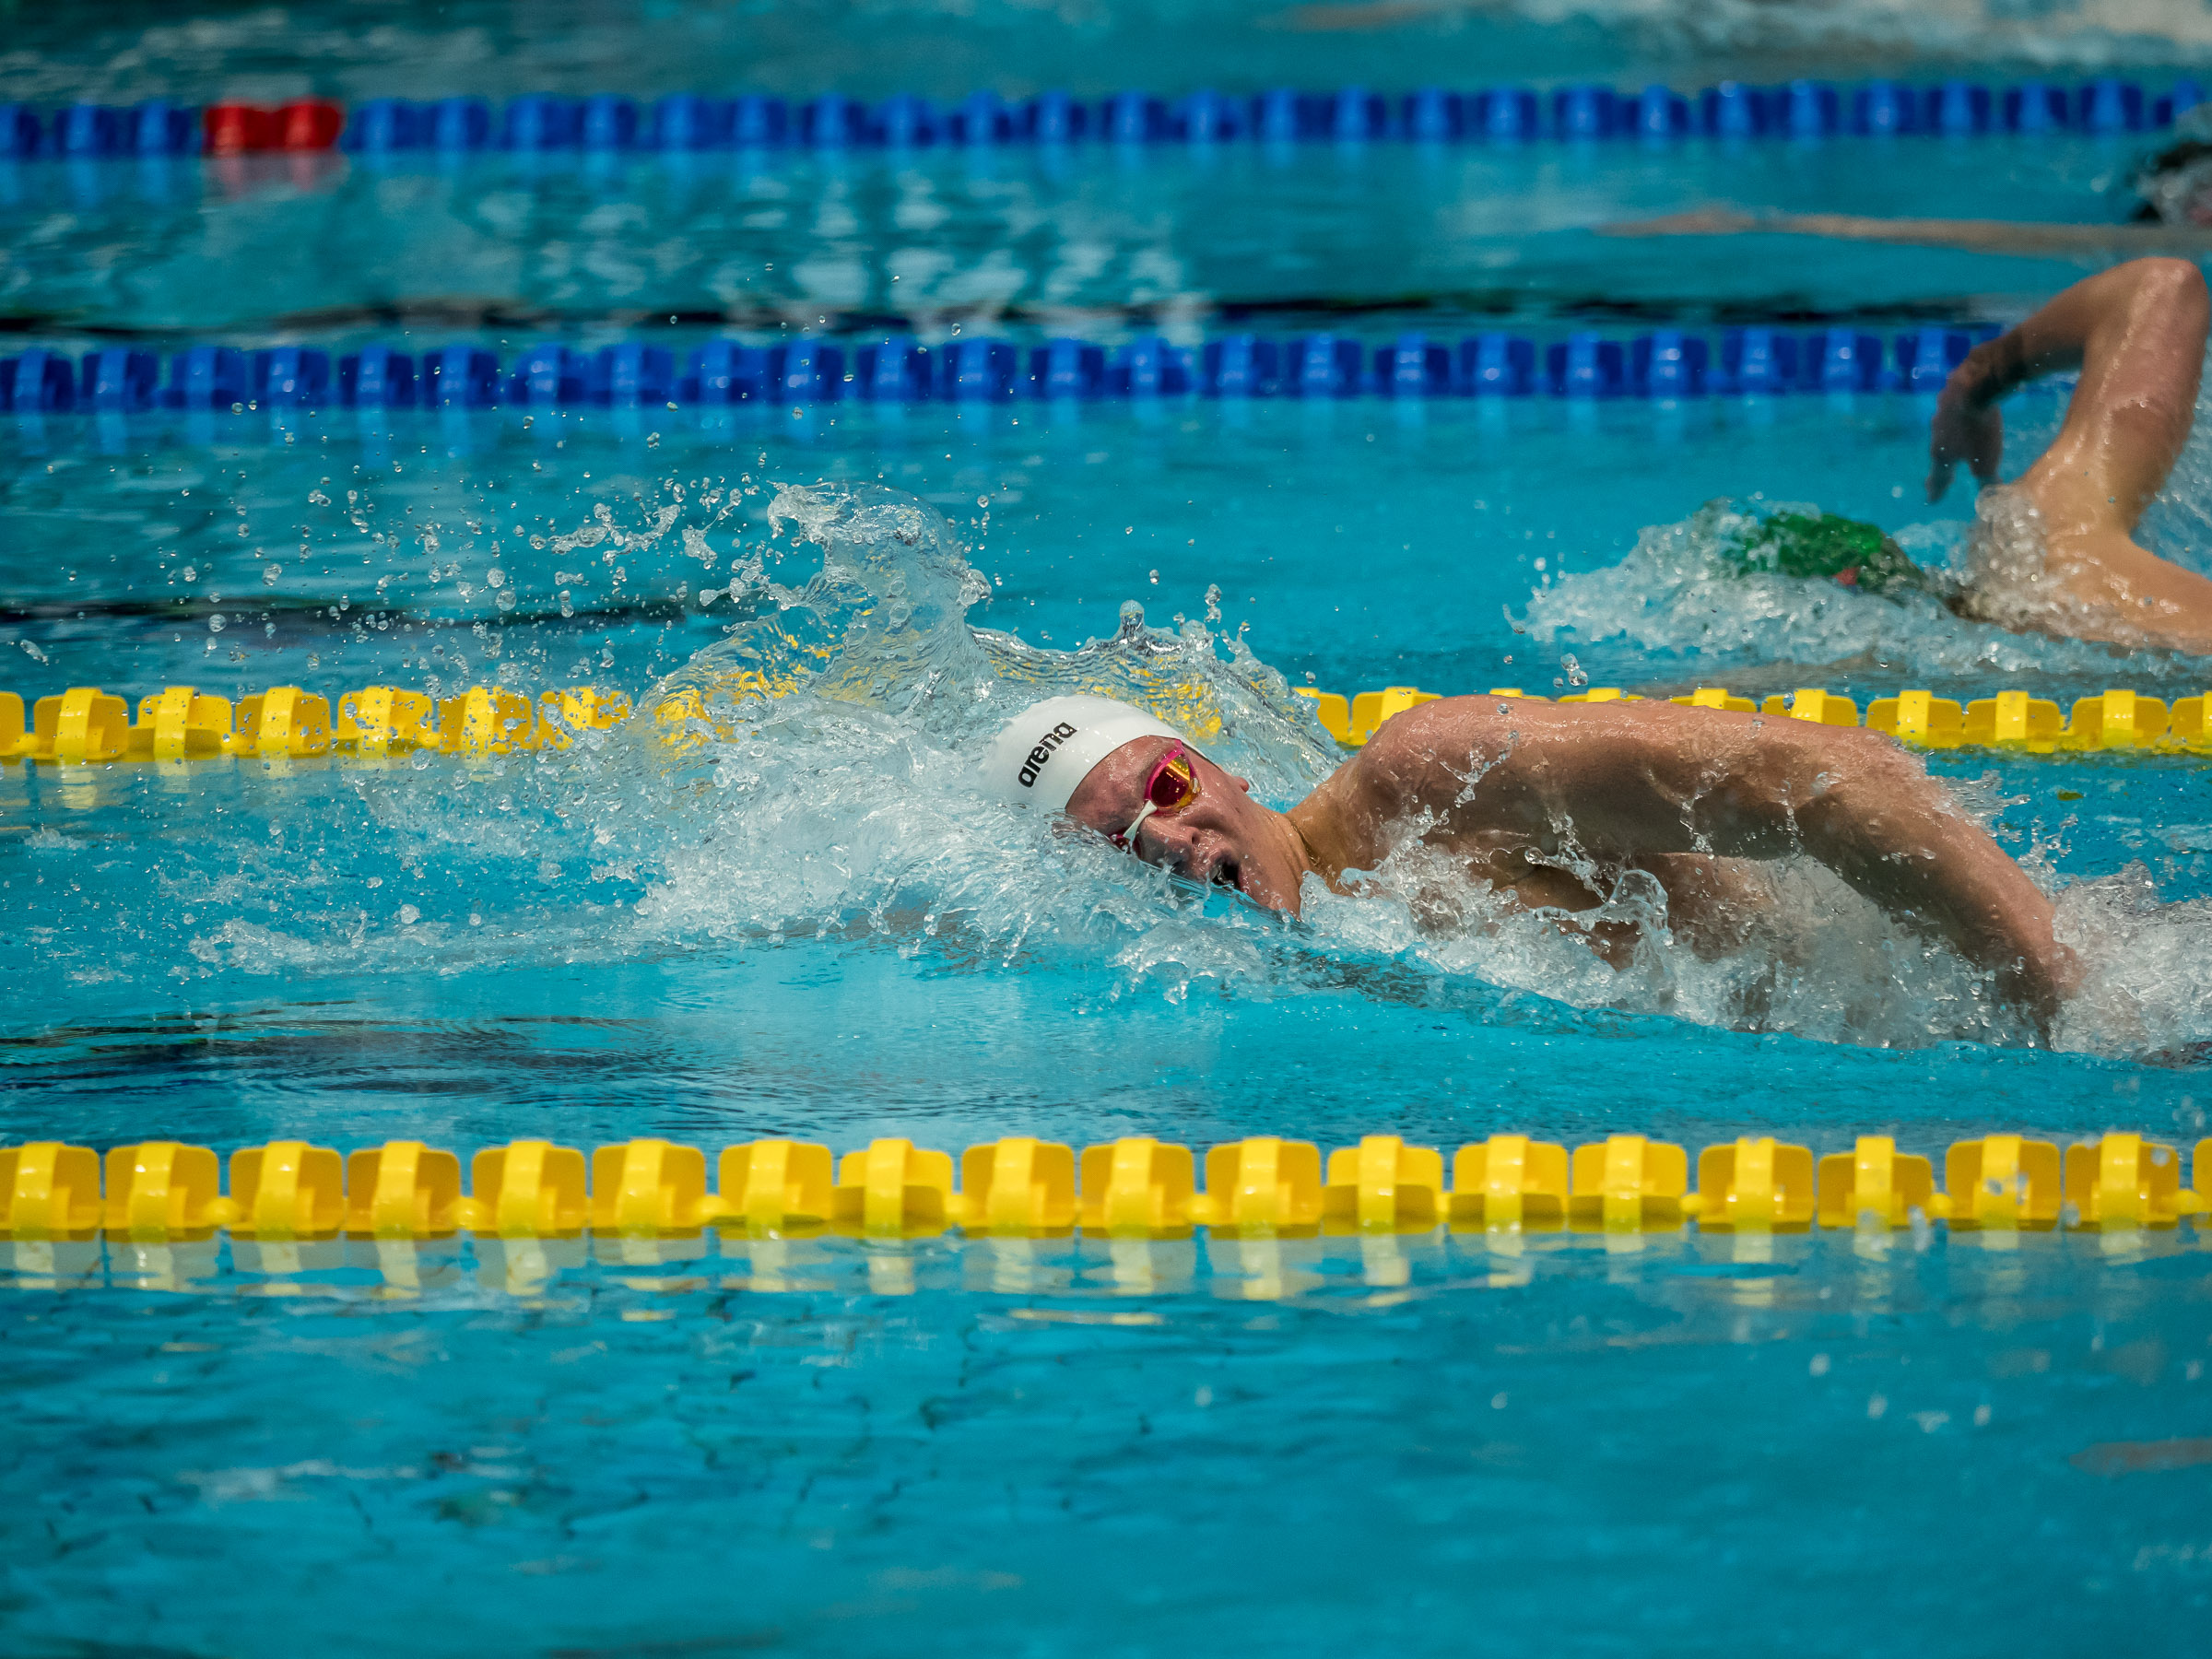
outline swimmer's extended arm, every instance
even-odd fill
[[[1933,426],[1929,500],[1939,500],[1961,461],[1983,482],[1994,481],[2003,450],[1997,401],[2019,385],[2048,373],[2080,371],[2061,434],[2023,479],[2046,516],[2131,533],[2178,457],[2190,432],[2206,343],[2208,312],[2206,284],[2194,263],[2175,259],[2141,259],[2073,285],[2006,335],[1976,347],[1946,384]]]
[[[1371,867],[1391,824],[1426,811],[1464,851],[1492,861],[1513,847],[1547,853],[1576,849],[1603,863],[1681,852],[1769,860],[1799,853],[1817,859],[1889,913],[1931,926],[1977,964],[1994,971],[2005,992],[2046,1018],[2076,977],[2072,954],[2054,941],[2051,900],[1914,759],[1882,735],[1775,718],[1641,703],[1578,707],[1465,697],[1425,705],[1390,721],[1355,760],[1292,815],[1311,847],[1336,867]]]
[[[1826,213],[1804,214],[1711,207],[1647,219],[1608,223],[1595,227],[1597,234],[1623,238],[1783,234],[2038,257],[2112,258],[2157,253],[2202,254],[2212,251],[2212,231],[2192,227],[2136,224],[2116,225],[1865,217]]]
[[[2006,336],[1977,347],[1947,382],[1934,422],[1929,497],[1940,497],[1960,460],[1986,482],[1995,477],[2003,442],[1996,401],[2014,387],[2044,373],[2078,369],[2080,375],[2059,435],[2018,483],[2037,512],[2041,556],[2030,584],[1993,572],[1964,596],[1968,608],[2053,634],[2202,653],[2212,651],[2212,582],[2139,547],[2132,533],[2189,439],[2210,311],[2204,278],[2188,261],[2156,259],[2132,262],[2073,286]]]

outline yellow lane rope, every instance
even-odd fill
[[[2058,703],[2016,688],[1962,704],[1918,689],[1872,700],[1862,713],[1851,699],[1818,688],[1803,688],[1756,702],[1717,687],[1669,699],[1677,705],[1734,711],[1881,731],[1916,747],[1936,750],[1972,747],[2036,754],[2097,751],[2141,751],[2212,755],[2204,695],[2182,698],[2171,704],[2130,690],[2115,689],[2076,700],[2069,714]],[[1391,717],[1440,696],[1413,687],[1392,687],[1349,698],[1309,688],[1295,688],[1312,702],[1322,724],[1344,747],[1361,747]],[[1556,700],[1573,704],[1644,700],[1616,688],[1594,688]],[[1491,688],[1488,695],[1541,700],[1517,688]]]
[[[1762,1135],[1704,1147],[1692,1165],[1683,1147],[1625,1133],[1573,1148],[1505,1133],[1458,1147],[1447,1170],[1443,1152],[1379,1134],[1325,1156],[1314,1143],[1264,1135],[1212,1147],[1201,1160],[1186,1147],[1135,1136],[1084,1148],[1014,1136],[948,1153],[887,1137],[837,1159],[822,1144],[770,1138],[727,1147],[713,1166],[700,1148],[651,1137],[584,1151],[534,1138],[477,1151],[465,1196],[457,1154],[401,1139],[348,1153],[290,1139],[233,1151],[226,1194],[213,1149],[168,1140],[96,1150],[53,1141],[0,1149],[0,1239],[33,1241],[98,1237],[153,1243],[210,1237],[219,1228],[242,1240],[428,1239],[463,1232],[504,1239],[694,1236],[710,1228],[766,1237],[825,1232],[887,1238],[938,1235],[954,1227],[974,1236],[1182,1238],[1197,1227],[1241,1237],[1411,1233],[1446,1228],[1635,1232],[1696,1222],[1703,1231],[1752,1232],[1914,1228],[1940,1219],[1955,1230],[2118,1231],[2167,1228],[2212,1212],[2212,1193],[2183,1187],[2179,1149],[2128,1132],[2069,1145],[2008,1134],[1951,1145],[1938,1192],[1930,1159],[1898,1152],[1890,1136],[1860,1136],[1852,1151],[1817,1159],[1811,1149]],[[2194,1147],[2198,1189],[2212,1185],[2212,1137]]]
[[[296,687],[275,687],[237,700],[179,685],[140,699],[135,723],[124,698],[84,686],[35,700],[28,721],[20,696],[0,691],[0,760],[66,765],[218,758],[310,759],[337,751],[384,757],[420,750],[477,756],[566,747],[577,732],[609,729],[630,716],[628,698],[587,686],[545,692],[538,700],[499,687],[477,687],[447,699],[392,687],[371,687],[342,695],[335,714],[326,698]],[[689,711],[666,703],[657,712],[665,721],[682,720]]]
[[[479,757],[566,747],[579,732],[611,730],[632,717],[631,702],[619,692],[585,685],[529,695],[495,685],[441,698],[387,685],[346,692],[334,711],[324,697],[296,687],[276,687],[236,700],[184,685],[140,698],[135,721],[126,700],[94,687],[75,687],[26,706],[17,693],[0,691],[0,760],[66,766],[228,757],[300,759],[333,755],[380,758],[421,751]],[[1881,731],[1924,749],[1983,748],[2034,754],[2123,751],[2212,755],[2203,694],[2166,701],[2123,688],[2077,700],[2071,709],[2013,688],[1961,704],[1918,689],[1872,700],[1862,713],[1852,699],[1817,688],[1752,700],[1720,688],[1700,688],[1673,703]],[[1413,687],[1391,687],[1350,697],[1299,687],[1323,725],[1344,747],[1361,747],[1391,717],[1440,696]],[[690,688],[659,701],[652,712],[665,739],[678,745],[698,739],[697,722],[728,737],[726,723],[712,720],[703,693]],[[1557,699],[1565,705],[1644,700],[1618,688],[1594,688]],[[735,694],[771,697],[791,687],[748,673],[733,677]],[[1515,688],[1491,688],[1488,695],[1546,700]]]

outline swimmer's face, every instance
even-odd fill
[[[1228,773],[1185,746],[1200,786],[1197,797],[1172,813],[1150,812],[1139,827],[1131,850],[1146,861],[1192,880],[1230,887],[1273,909],[1296,912],[1300,873],[1268,830],[1266,810],[1250,799],[1248,780]],[[1095,767],[1070,798],[1065,811],[1077,821],[1112,838],[1123,835],[1146,804],[1145,784],[1160,759],[1174,744],[1166,737],[1147,736],[1121,746]]]

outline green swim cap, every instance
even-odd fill
[[[1877,525],[1832,514],[1778,512],[1759,523],[1734,548],[1735,566],[1741,574],[1772,573],[1799,578],[1826,578],[1875,594],[1929,587],[1927,577]]]

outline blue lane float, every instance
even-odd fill
[[[1241,97],[1203,88],[1174,100],[1134,90],[1087,102],[1055,92],[1009,104],[984,91],[951,106],[903,92],[871,105],[835,94],[796,103],[759,96],[725,100],[682,93],[645,105],[619,98],[512,100],[499,121],[482,100],[451,100],[424,107],[381,100],[359,108],[342,143],[350,150],[576,148],[594,151],[793,147],[828,150],[1099,142],[1120,145],[1404,141],[1441,143],[1759,138],[2082,133],[2122,134],[2160,129],[2204,100],[2200,87],[2186,78],[2156,96],[2136,83],[2103,78],[2073,88],[2033,82],[2001,88],[1959,80],[1922,88],[1882,80],[1852,87],[1806,80],[1768,87],[1730,82],[1686,95],[1658,85],[1630,93],[1601,85],[1562,87],[1547,94],[1513,86],[1467,91],[1430,87],[1394,95],[1356,86],[1324,93],[1281,88]]]
[[[1663,329],[1621,341],[1582,330],[1547,344],[1498,331],[1450,341],[1410,333],[1381,344],[1325,332],[1274,340],[1240,333],[1192,347],[1145,335],[1112,346],[1065,338],[1032,343],[972,338],[929,345],[901,334],[858,341],[806,335],[767,347],[720,339],[691,347],[680,361],[670,348],[631,342],[583,352],[556,342],[528,347],[505,363],[484,347],[456,344],[416,354],[372,344],[335,357],[311,347],[186,347],[163,363],[147,350],[107,347],[76,359],[39,347],[0,359],[0,410],[18,414],[337,407],[560,410],[613,407],[947,403],[1171,398],[1448,398],[1679,399],[1707,396],[1938,391],[1975,342],[1997,332],[1988,327],[1925,327],[1888,336],[1841,327],[1802,332],[1757,325],[1728,329],[1715,338]]]
[[[498,117],[483,100],[453,99],[420,106],[383,99],[359,106],[341,143],[354,152],[493,149],[688,150],[789,147],[822,150],[1100,142],[1119,145],[1405,141],[1426,143],[1783,138],[2055,133],[2122,134],[2160,129],[2203,100],[2200,87],[2186,78],[2155,97],[2138,84],[2106,78],[2072,88],[2033,82],[2002,88],[1957,80],[1925,88],[1882,80],[1852,87],[1806,80],[1768,87],[1728,82],[1687,96],[1658,85],[1630,93],[1594,84],[1539,92],[1512,86],[1470,91],[1434,88],[1391,95],[1358,86],[1323,93],[1282,88],[1241,97],[1203,88],[1174,100],[1134,90],[1087,102],[1055,92],[1010,104],[985,91],[948,106],[906,92],[869,104],[834,94],[794,103],[759,96],[726,100],[682,93],[646,105],[614,96],[580,100],[532,96],[512,100]]]
[[[1921,87],[1884,80],[1845,85],[1802,79],[1773,87],[1729,82],[1685,94],[1657,84],[1630,92],[1602,85],[1385,92],[1357,86],[1325,92],[1279,88],[1241,96],[1204,88],[1172,99],[1135,89],[1088,101],[1055,91],[1012,102],[983,90],[947,105],[905,92],[872,103],[832,93],[806,100],[677,93],[649,102],[612,94],[583,98],[531,94],[497,105],[483,98],[453,97],[424,102],[382,97],[350,107],[340,144],[365,156],[414,151],[596,152],[964,147],[1098,142],[1119,145],[1407,141],[1437,144],[1772,138],[1809,142],[1841,136],[2123,134],[2161,130],[2205,98],[2199,84],[2185,77],[2156,95],[2138,83],[2103,76],[2074,87],[2034,81],[1999,88],[1959,79]],[[158,100],[124,108],[81,103],[49,110],[0,102],[0,160],[187,154],[201,148],[202,111]]]

